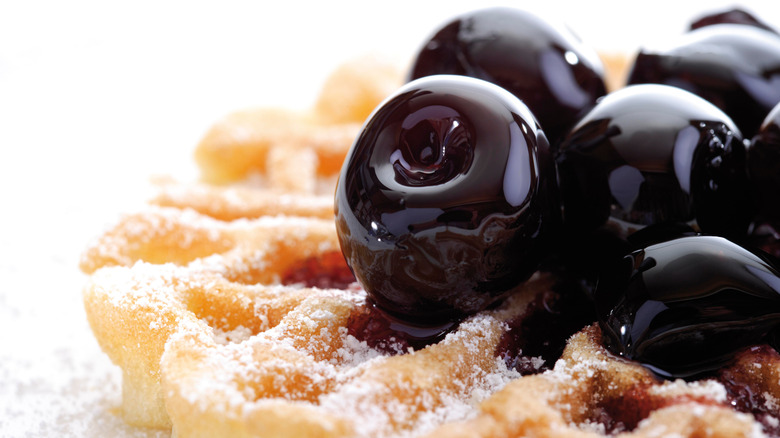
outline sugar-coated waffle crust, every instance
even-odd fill
[[[142,427],[171,428],[177,437],[403,436],[536,437],[594,437],[609,434],[638,437],[738,437],[780,432],[780,361],[776,352],[760,346],[748,349],[716,379],[691,382],[659,380],[641,366],[615,357],[602,348],[598,326],[587,326],[570,338],[561,358],[550,368],[530,357],[531,374],[509,365],[503,354],[507,337],[553,287],[551,278],[537,274],[500,307],[470,317],[438,343],[414,350],[390,338],[383,347],[368,343],[355,333],[354,324],[371,311],[364,292],[352,279],[340,253],[333,220],[332,187],[344,157],[367,114],[401,82],[394,68],[363,58],[333,73],[313,111],[303,114],[265,108],[233,114],[216,124],[198,147],[195,154],[203,176],[201,184],[164,184],[145,210],[126,215],[94,241],[83,255],[81,269],[90,275],[83,297],[89,320],[100,346],[123,371],[123,417],[128,423]]]

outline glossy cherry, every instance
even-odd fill
[[[754,26],[766,30],[777,33],[775,29],[760,20],[752,14],[745,10],[738,8],[732,8],[720,12],[712,13],[703,16],[691,23],[690,30],[692,30],[711,25],[720,24],[738,24]]]
[[[595,52],[584,44],[565,27],[556,25],[526,11],[512,8],[489,8],[475,11],[459,16],[443,26],[424,44],[415,59],[409,77],[413,79],[436,74],[453,74],[470,76],[490,81],[508,90],[524,101],[538,119],[553,146],[588,108],[593,106],[597,98],[606,93],[601,62]]]
[[[757,134],[752,140],[747,150],[747,163],[750,186],[750,193],[753,197],[757,210],[750,234],[745,241],[752,245],[780,258],[780,108],[780,103],[765,118]]]
[[[738,350],[764,340],[765,336],[780,323],[780,274],[776,260],[761,252],[748,250],[724,238],[711,236],[694,236],[675,239],[647,246],[616,262],[600,279],[595,298],[601,327],[608,347],[617,354],[642,363],[660,375],[668,377],[690,377],[714,370],[728,362]]]
[[[544,239],[559,222],[554,171],[547,140],[526,106],[514,96],[496,85],[470,77],[441,75],[423,78],[409,83],[393,95],[370,117],[349,153],[343,166],[336,192],[336,222],[343,255],[374,303],[382,310],[399,319],[423,326],[453,321],[476,312],[505,297],[535,271],[545,248]]]
[[[683,35],[671,46],[658,49],[643,49],[637,56],[628,80],[628,84],[653,83],[670,85],[685,89],[715,104],[731,117],[746,137],[752,137],[767,114],[780,100],[780,35],[754,26],[739,24],[715,24],[699,28]]]
[[[758,209],[762,219],[770,222],[776,226],[780,226],[780,103],[774,107],[763,121],[756,136],[753,138],[747,154],[747,164],[753,192],[757,198]]]
[[[561,145],[557,159],[565,225],[571,233],[586,232],[605,225],[623,238],[648,225],[666,223],[691,223],[710,234],[743,236],[752,217],[751,202],[746,194],[745,148],[740,132],[728,116],[708,102],[679,88],[649,84],[626,87],[607,96],[577,124]]]

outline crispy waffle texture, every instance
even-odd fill
[[[777,354],[758,347],[744,351],[733,365],[722,371],[723,379],[692,382],[658,380],[644,368],[611,355],[602,347],[598,326],[587,326],[570,338],[562,356],[550,370],[523,376],[501,357],[501,345],[514,323],[527,314],[534,300],[552,288],[552,279],[536,274],[501,306],[471,317],[437,344],[396,354],[372,347],[349,331],[350,324],[369,309],[363,289],[353,282],[340,254],[333,218],[333,185],[345,155],[367,114],[401,82],[396,68],[371,58],[343,65],[329,80],[311,112],[259,109],[235,113],[214,124],[194,153],[202,175],[202,182],[163,184],[145,209],[124,216],[88,246],[80,266],[89,276],[83,297],[91,328],[104,351],[123,371],[122,417],[133,426],[172,429],[176,437],[375,437],[379,436],[524,437],[596,437],[610,434],[629,437],[757,437],[779,425],[780,365]],[[749,391],[759,409],[751,414],[734,410],[739,390]],[[606,65],[618,69],[626,63],[616,58]]]

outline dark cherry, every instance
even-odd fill
[[[756,136],[752,140],[747,152],[747,160],[748,172],[751,183],[751,192],[757,197],[758,213],[761,219],[780,227],[780,104],[777,104],[763,121]]]
[[[780,257],[780,112],[780,104],[777,104],[764,120],[757,134],[753,138],[747,150],[747,163],[750,186],[750,192],[753,196],[757,211],[750,233],[746,240],[751,245],[759,248],[775,256]]]
[[[716,24],[699,28],[681,36],[675,45],[659,50],[643,49],[637,56],[628,80],[629,84],[651,83],[664,84],[679,87],[698,95],[718,106],[731,117],[746,137],[752,137],[767,114],[780,100],[780,35],[756,27],[737,24]]]
[[[699,235],[692,227],[683,223],[662,223],[647,226],[628,236],[604,226],[588,231],[582,231],[575,233],[559,233],[553,254],[543,262],[540,271],[551,273],[567,291],[567,295],[576,294],[592,298],[600,275],[606,269],[612,266],[616,260],[620,260],[627,254],[651,244],[681,237]]]
[[[661,85],[646,84],[627,87],[604,97],[573,129],[561,145],[557,159],[565,225],[570,233],[582,233],[605,226],[623,238],[650,224],[692,223],[707,233],[730,236],[744,236],[752,216],[751,203],[746,193],[745,146],[739,131],[729,117],[709,102],[678,88]]]
[[[697,232],[688,224],[680,223],[664,223],[651,225],[641,229],[626,238],[631,248],[630,252],[642,249],[648,246],[680,238],[697,236],[701,234]],[[625,252],[621,257],[626,255],[629,252]]]
[[[780,278],[776,259],[761,252],[746,249],[722,237],[710,236],[690,236],[651,245],[634,252],[617,262],[600,278],[595,297],[596,308],[606,345],[615,353],[640,362],[661,376],[673,378],[689,378],[717,369],[732,359],[735,353],[746,346],[761,342],[780,322]]]
[[[437,74],[453,74],[471,76],[498,84],[524,101],[538,119],[553,146],[588,108],[593,106],[597,98],[606,93],[602,64],[594,51],[585,45],[565,27],[552,24],[529,12],[512,8],[487,8],[464,14],[447,23],[427,41],[417,55],[410,73],[410,79]]]
[[[724,11],[708,14],[698,19],[691,23],[690,30],[698,29],[707,26],[711,26],[714,24],[742,24],[755,27],[777,33],[775,29],[758,19],[751,13],[739,8],[732,8]]]
[[[440,75],[420,79],[405,85],[375,111],[356,140],[344,163],[336,192],[336,224],[343,255],[376,306],[395,317],[418,325],[431,326],[459,319],[483,309],[505,297],[536,270],[545,248],[545,238],[559,222],[554,167],[547,140],[526,106],[508,91],[485,81],[462,76]]]
[[[780,258],[780,232],[778,230],[776,225],[772,225],[766,222],[757,222],[751,225],[751,232],[742,241],[745,245],[757,248],[775,257]]]
[[[738,24],[754,26],[766,30],[777,33],[775,29],[761,21],[750,13],[742,9],[734,8],[706,15],[692,22],[689,29],[692,30],[711,25],[720,24]]]

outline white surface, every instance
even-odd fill
[[[119,373],[100,351],[89,330],[81,305],[80,290],[85,278],[77,269],[78,256],[87,242],[124,211],[132,211],[149,196],[147,181],[152,174],[171,174],[180,179],[195,178],[191,152],[202,133],[218,117],[241,107],[284,104],[303,108],[312,102],[325,75],[343,60],[373,51],[406,61],[435,27],[456,13],[473,8],[475,1],[396,1],[367,6],[367,2],[322,2],[315,4],[245,1],[217,2],[126,2],[122,5],[80,0],[67,2],[0,0],[0,235],[0,436],[152,436],[156,433],[126,428],[112,411],[120,401]],[[538,1],[527,6],[543,14],[556,14],[587,42],[600,49],[633,52],[639,45],[682,31],[689,18],[733,3],[720,1],[584,2]],[[780,20],[780,4],[772,0],[741,3],[776,26]]]

